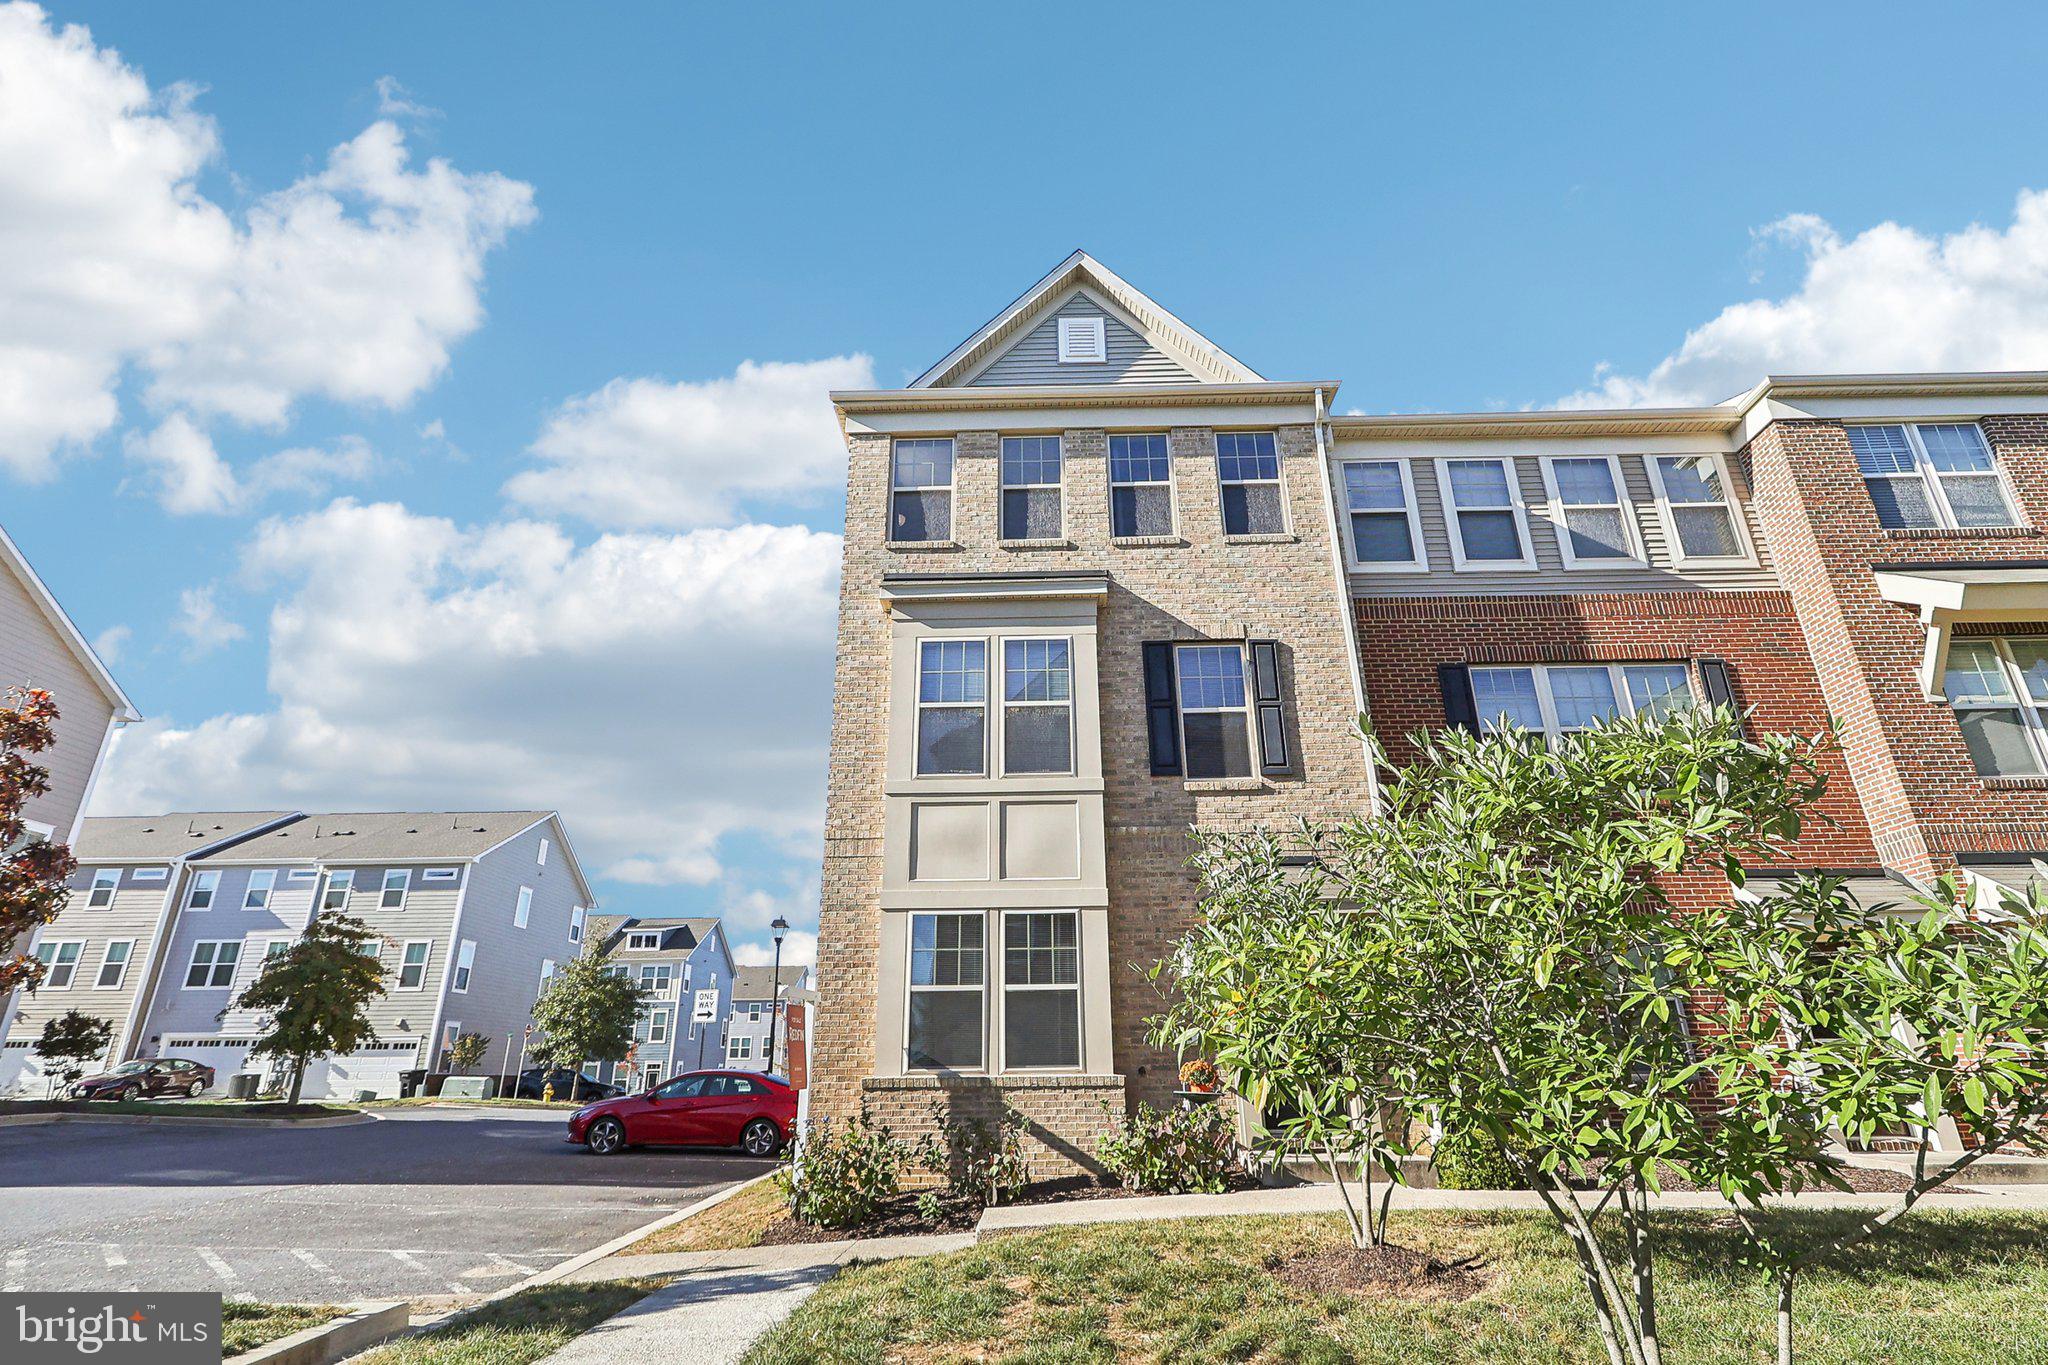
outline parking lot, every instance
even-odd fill
[[[0,1290],[217,1290],[237,1299],[311,1301],[487,1293],[591,1248],[766,1168],[766,1162],[720,1151],[638,1151],[597,1159],[564,1142],[562,1111],[419,1109],[383,1111],[372,1124],[311,1130],[77,1123],[0,1129]]]

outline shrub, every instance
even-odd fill
[[[1114,1121],[1112,1129],[1098,1144],[1097,1159],[1125,1188],[1152,1193],[1224,1193],[1236,1163],[1236,1145],[1230,1117],[1220,1105],[1202,1105],[1187,1109],[1156,1110],[1142,1101],[1135,1110]]]
[[[1028,1173],[1021,1142],[1026,1120],[1005,1101],[994,1120],[980,1118],[954,1119],[936,1105],[932,1112],[934,1134],[925,1141],[925,1167],[945,1177],[952,1192],[983,1205],[994,1205],[1023,1187]]]
[[[864,1106],[857,1116],[839,1125],[828,1119],[813,1123],[797,1142],[786,1148],[783,1156],[791,1216],[801,1223],[833,1228],[853,1227],[872,1219],[885,1201],[898,1192],[901,1171],[917,1156],[912,1146],[896,1138],[886,1126],[875,1122]]]
[[[1430,1158],[1440,1188],[1456,1190],[1509,1190],[1522,1188],[1522,1183],[1499,1146],[1481,1134],[1448,1134],[1435,1144]]]

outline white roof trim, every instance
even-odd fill
[[[2048,621],[2048,566],[1958,566],[1953,567],[1878,569],[1874,576],[1880,597],[1895,603],[1916,607],[1926,634],[1919,676],[1922,691],[1929,701],[1946,701],[1943,689],[1953,622],[1975,620]]]
[[[114,706],[116,722],[122,724],[140,721],[141,715],[54,596],[4,529],[0,526],[0,556],[22,581],[53,627]]]
[[[917,389],[956,385],[980,370],[1005,341],[1029,328],[1055,299],[1063,300],[1070,285],[1090,285],[1137,323],[1147,339],[1192,372],[1212,382],[1261,383],[1263,377],[1083,251],[1077,250],[908,386]]]

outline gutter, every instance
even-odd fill
[[[1366,716],[1367,706],[1362,677],[1361,648],[1347,569],[1341,539],[1342,525],[1337,514],[1333,481],[1334,469],[1325,435],[1327,413],[1323,389],[1315,390],[1315,420],[1313,426],[1333,578],[1337,591],[1339,616],[1343,623],[1347,667],[1353,695],[1353,713],[1362,726]],[[1372,745],[1362,742],[1361,748],[1365,766],[1369,813],[1378,813],[1377,775],[1371,758]]]

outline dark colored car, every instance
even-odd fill
[[[520,1073],[510,1092],[512,1098],[541,1099],[550,1080],[554,1086],[554,1099],[559,1101],[574,1098],[580,1100],[605,1099],[625,1094],[623,1087],[598,1081],[588,1075],[561,1068],[550,1071],[543,1068],[531,1068]]]
[[[797,1091],[782,1077],[750,1072],[706,1071],[686,1073],[642,1094],[613,1098],[578,1109],[569,1119],[567,1139],[599,1155],[611,1155],[633,1146],[650,1145],[739,1147],[752,1156],[773,1157],[794,1129],[798,1106]]]
[[[105,1072],[85,1077],[69,1086],[65,1093],[73,1099],[123,1101],[149,1097],[178,1095],[196,1097],[212,1086],[215,1073],[212,1067],[181,1058],[156,1058],[125,1062]]]

